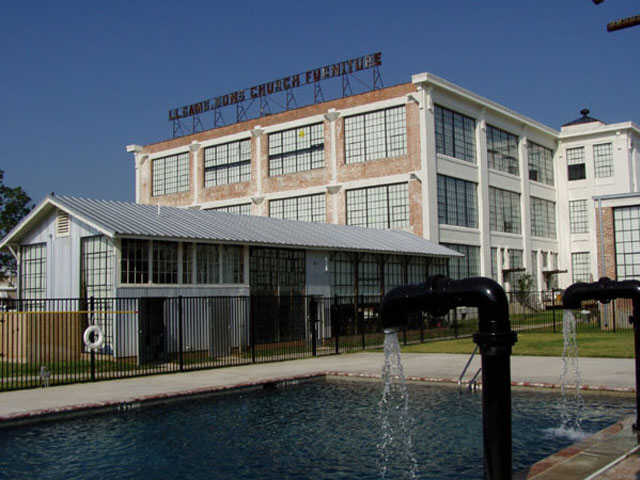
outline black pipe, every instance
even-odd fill
[[[398,287],[390,291],[383,299],[381,306],[382,321],[385,328],[399,328],[407,323],[409,313],[415,311],[423,311],[436,316],[444,316],[450,309],[460,306],[477,307],[479,314],[479,330],[474,336],[474,342],[479,345],[482,358],[482,394],[484,461],[485,478],[492,480],[510,480],[512,476],[511,388],[510,369],[511,346],[516,342],[516,334],[510,328],[507,297],[501,286],[493,280],[483,277],[476,277],[459,280],[452,280],[443,276],[428,277],[424,284]]]
[[[632,299],[633,314],[630,320],[634,328],[635,375],[636,385],[636,421],[633,427],[637,434],[638,443],[640,443],[640,329],[640,281],[634,280],[615,281],[603,276],[598,282],[588,283],[574,283],[566,289],[563,295],[563,308],[568,309],[579,309],[583,300],[597,300],[604,304],[608,303],[615,299],[621,298]]]

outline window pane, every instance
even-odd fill
[[[387,185],[351,190],[347,190],[346,195],[347,224],[371,228],[389,228],[400,229],[409,226],[408,187],[408,183]]]
[[[475,163],[475,120],[471,118],[437,105],[435,105],[435,114],[436,151],[439,153],[474,163]]]
[[[204,183],[205,187],[213,187],[219,185],[250,181],[251,144],[251,140],[247,139],[204,148]]]
[[[406,140],[406,106],[400,106],[387,109],[346,117],[344,121],[345,149],[345,163],[350,164],[406,155],[407,151]]]
[[[442,175],[438,175],[438,216],[440,224],[456,225],[474,228],[477,228],[478,223],[477,200],[477,186],[475,183]]]

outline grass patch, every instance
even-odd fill
[[[628,333],[614,333],[595,331],[578,331],[577,337],[578,349],[580,357],[629,358],[634,358],[634,350],[633,335]],[[561,356],[563,349],[563,340],[561,332],[554,333],[550,332],[523,332],[518,334],[518,340],[513,349],[513,355],[552,356]],[[451,353],[470,354],[475,346],[471,338],[464,339],[432,342],[407,346],[402,348],[402,352],[413,353]]]

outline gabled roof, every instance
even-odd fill
[[[63,196],[48,196],[0,242],[0,248],[19,242],[39,220],[55,209],[60,209],[81,220],[109,237],[129,237],[203,241],[308,249],[355,251],[449,257],[462,255],[454,251],[404,231],[372,229],[349,226],[292,221],[256,216],[244,216],[216,211],[196,210],[113,201],[109,201]]]

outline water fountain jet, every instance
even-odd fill
[[[510,480],[512,476],[511,390],[510,375],[510,362],[511,348],[516,340],[516,334],[510,328],[507,297],[501,286],[493,280],[483,277],[476,277],[459,280],[453,280],[439,275],[430,277],[423,284],[398,287],[385,294],[381,306],[381,316],[385,328],[399,327],[407,323],[409,313],[420,311],[427,312],[435,316],[444,316],[450,309],[460,306],[477,307],[479,315],[479,330],[473,337],[475,343],[479,345],[482,359],[482,386],[484,465],[485,477],[490,480]]]
[[[632,299],[633,314],[630,320],[634,328],[634,347],[636,386],[636,420],[634,427],[638,435],[638,440],[640,444],[640,358],[638,354],[640,350],[640,281],[634,280],[615,281],[603,276],[598,282],[589,283],[579,282],[573,284],[566,289],[562,297],[563,307],[567,309],[580,309],[583,300],[596,300],[604,304],[620,298]]]

